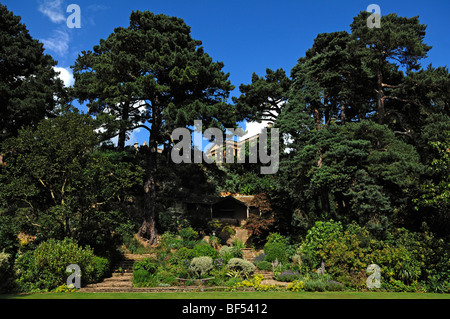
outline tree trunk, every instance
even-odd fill
[[[152,109],[153,118],[150,136],[149,145],[150,150],[146,170],[146,180],[144,186],[144,220],[138,232],[138,236],[147,241],[148,245],[155,245],[158,241],[156,223],[157,223],[156,204],[156,200],[157,194],[156,189],[157,155],[158,138],[160,127],[160,116],[154,103],[152,103]]]
[[[118,151],[123,151],[125,146],[126,135],[126,131],[121,129],[118,136],[118,145],[117,147]]]
[[[316,128],[316,129],[320,130],[321,128],[321,122],[320,115],[319,111],[317,107],[314,107],[314,112],[313,110],[314,114],[313,115],[315,120]]]
[[[340,105],[340,115],[341,123],[344,124],[345,124],[346,120],[345,107],[344,103],[341,100]]]
[[[384,96],[383,85],[382,86],[383,81],[382,74],[381,66],[382,66],[380,62],[378,73],[377,76],[377,104],[378,122],[379,124],[383,124],[385,115]]]
[[[150,151],[149,157],[146,170],[147,174],[146,180],[144,186],[144,219],[140,228],[138,232],[138,236],[146,241],[149,245],[153,245],[157,244],[156,214],[156,184],[155,179],[157,154]]]
[[[126,122],[127,123],[129,115],[129,107],[127,103],[123,103],[121,118],[121,122],[119,130],[118,141],[118,151],[123,151],[125,147],[126,138],[127,126]]]

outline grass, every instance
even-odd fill
[[[44,293],[28,294],[0,295],[0,299],[234,299],[307,299],[450,299],[450,294],[418,293],[375,292],[296,292],[282,291],[272,292],[184,292],[162,293],[88,293],[84,292],[66,293]]]

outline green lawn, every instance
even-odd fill
[[[280,291],[278,292],[185,292],[163,293],[85,293],[81,292],[71,293],[48,293],[28,294],[0,295],[0,299],[235,299],[328,299],[450,299],[450,294],[416,293],[375,292],[298,292]]]

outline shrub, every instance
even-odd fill
[[[220,258],[215,259],[213,262],[214,267],[217,268],[222,268],[225,264],[224,260],[221,256]]]
[[[146,258],[141,261],[135,262],[133,265],[133,274],[138,271],[143,270],[150,274],[151,275],[155,274],[157,272],[157,268],[156,261],[150,258]]]
[[[156,276],[159,281],[163,284],[167,284],[171,286],[176,285],[177,283],[176,275],[170,271],[164,269],[160,269],[157,274]]]
[[[270,262],[266,261],[263,261],[259,262],[255,264],[258,269],[262,270],[271,271],[272,269],[272,264]]]
[[[4,252],[0,252],[0,293],[9,290],[9,286],[12,284],[11,279],[13,276],[13,271],[11,254],[6,253],[3,251]]]
[[[199,257],[206,256],[213,258],[211,259],[216,259],[218,256],[218,254],[216,250],[207,244],[201,243],[196,245],[195,245],[193,249],[194,255],[195,257]]]
[[[299,279],[302,276],[297,272],[292,272],[291,270],[287,270],[283,272],[282,272],[274,277],[277,281],[287,282],[291,282]]]
[[[211,257],[203,256],[204,257],[199,257],[193,258],[191,262],[189,267],[189,271],[194,275],[199,278],[201,278],[209,273],[210,269],[211,271],[213,267],[213,261]]]
[[[344,285],[342,283],[332,280],[330,280],[326,282],[325,290],[326,289],[328,291],[339,291],[344,290]]]
[[[268,236],[268,240],[264,247],[265,260],[271,262],[277,260],[282,263],[286,263],[288,260],[286,239],[282,236],[276,233],[273,233]]]
[[[166,249],[175,249],[183,247],[183,239],[176,235],[169,232],[165,232],[161,237],[160,246],[165,248]]]
[[[153,287],[157,285],[158,281],[155,276],[144,269],[138,269],[133,271],[133,277],[132,281],[134,286],[141,287]]]
[[[338,238],[342,237],[343,233],[343,228],[341,223],[331,220],[327,222],[317,221],[313,227],[308,230],[305,240],[305,242],[301,249],[303,260],[306,261],[311,269],[316,267],[322,260],[317,255],[317,253],[323,245],[329,241],[333,238]]]
[[[182,237],[185,242],[194,241],[198,239],[198,232],[196,231],[191,227],[186,227],[188,228],[183,228],[179,231],[179,235]]]
[[[55,290],[56,293],[71,293],[77,291],[77,289],[75,288],[70,288],[70,287],[66,285],[68,284],[64,284],[62,285],[57,287]]]
[[[219,254],[223,259],[225,263],[229,263],[227,262],[232,258],[241,258],[242,256],[242,250],[239,248],[235,246],[230,247],[230,246],[225,245],[220,249]]]
[[[320,280],[310,280],[305,282],[304,283],[304,287],[305,291],[319,291],[321,292],[326,290],[326,283]]]
[[[228,267],[233,270],[239,271],[240,272],[247,276],[251,275],[254,271],[256,266],[252,263],[246,260],[239,258],[231,258],[228,263]]]
[[[287,289],[296,292],[303,291],[304,289],[304,285],[303,281],[297,280],[295,280],[287,285]]]
[[[227,280],[228,280],[227,273],[227,269],[226,267],[222,267],[220,268],[216,268],[211,271],[211,276],[215,278],[209,281],[208,282],[209,285],[214,285],[219,286],[224,285]]]
[[[193,259],[192,258],[196,257],[194,250],[186,247],[182,247],[176,252],[174,256],[176,260],[179,264],[183,263],[183,260],[188,260],[189,262]]]
[[[70,264],[77,264],[81,269],[81,279],[82,284],[94,282],[106,274],[109,267],[109,262],[102,258],[96,258],[92,249],[88,247],[84,248],[78,245],[75,241],[67,238],[59,241],[52,239],[42,243],[33,251],[29,251],[18,258],[16,262],[16,267],[18,275],[17,282],[21,289],[28,291],[51,290],[66,283],[67,278],[70,274],[65,271]]]
[[[253,288],[257,291],[267,291],[270,289],[272,289],[276,287],[272,285],[262,285],[261,282],[264,278],[261,274],[254,274],[252,277],[247,279],[240,282],[235,285],[235,288]]]
[[[94,274],[93,272],[94,281],[96,282],[107,276],[110,272],[110,263],[108,259],[107,258],[95,256],[93,260],[94,264]]]

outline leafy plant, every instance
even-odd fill
[[[252,263],[246,260],[239,258],[231,258],[228,263],[228,265],[229,269],[234,270],[240,272],[242,276],[243,275],[247,277],[253,273],[255,269],[255,265]]]
[[[277,274],[274,278],[275,280],[285,282],[291,282],[297,280],[302,277],[301,276],[300,273],[291,271],[292,270],[287,270]]]
[[[189,267],[189,271],[198,278],[201,278],[209,273],[209,271],[213,269],[213,261],[211,257],[203,256],[205,257],[197,257],[193,258],[191,262]]]
[[[266,261],[262,261],[255,263],[256,267],[261,270],[265,270],[268,271],[272,270],[272,264],[270,262]]]
[[[211,259],[216,259],[218,256],[218,254],[216,250],[209,245],[204,243],[202,243],[195,245],[193,248],[193,252],[195,257],[207,256],[213,258]]]

